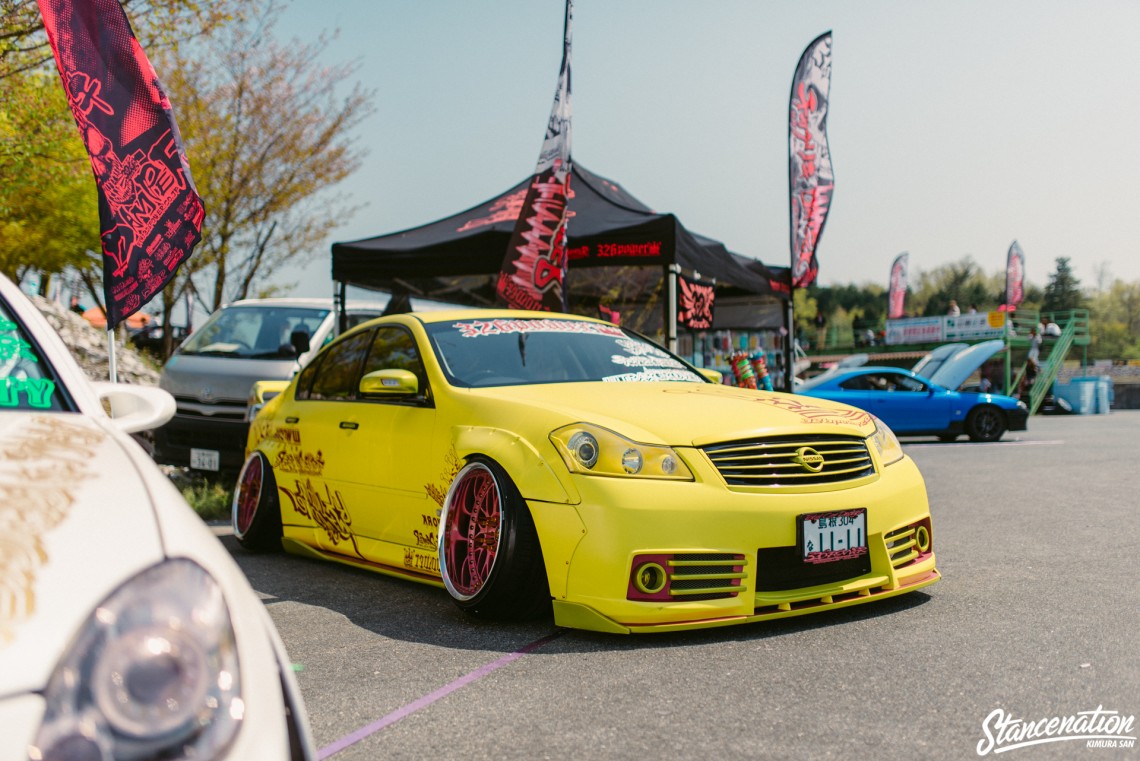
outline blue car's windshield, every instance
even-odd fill
[[[473,319],[425,325],[440,363],[452,386],[475,387],[589,381],[634,382],[658,381],[706,382],[704,378],[673,355],[635,334],[608,324],[561,318]]]

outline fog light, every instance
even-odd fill
[[[644,594],[653,595],[657,594],[664,590],[667,582],[667,576],[665,570],[660,564],[653,562],[647,562],[639,567],[634,576],[634,584],[637,589]]]
[[[918,550],[923,553],[929,552],[931,547],[931,538],[929,529],[924,525],[920,524],[917,528],[915,534],[915,541]]]
[[[636,474],[641,471],[643,464],[643,459],[641,453],[635,449],[631,448],[624,451],[622,458],[622,466],[626,473],[632,474]]]

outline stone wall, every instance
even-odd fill
[[[109,381],[107,332],[93,326],[81,316],[56,303],[42,297],[33,295],[29,297],[61,337],[89,379],[97,381]],[[119,337],[116,343],[116,362],[118,382],[141,385],[157,385],[159,378],[159,369],[150,361],[124,342],[124,337]]]

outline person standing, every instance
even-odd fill
[[[956,301],[956,300],[951,299],[949,303],[949,307],[947,315],[952,317],[956,317],[960,316],[960,309]]]
[[[1039,365],[1039,360],[1040,350],[1043,339],[1042,334],[1038,327],[1033,327],[1030,332],[1030,346],[1027,359],[1034,364],[1035,367]]]

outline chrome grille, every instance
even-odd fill
[[[853,436],[833,436],[821,435],[775,437],[729,442],[707,446],[703,450],[721,475],[730,486],[788,487],[840,483],[873,475],[875,470],[864,439]],[[800,452],[806,448],[823,457],[822,468],[815,473],[800,463]]]

